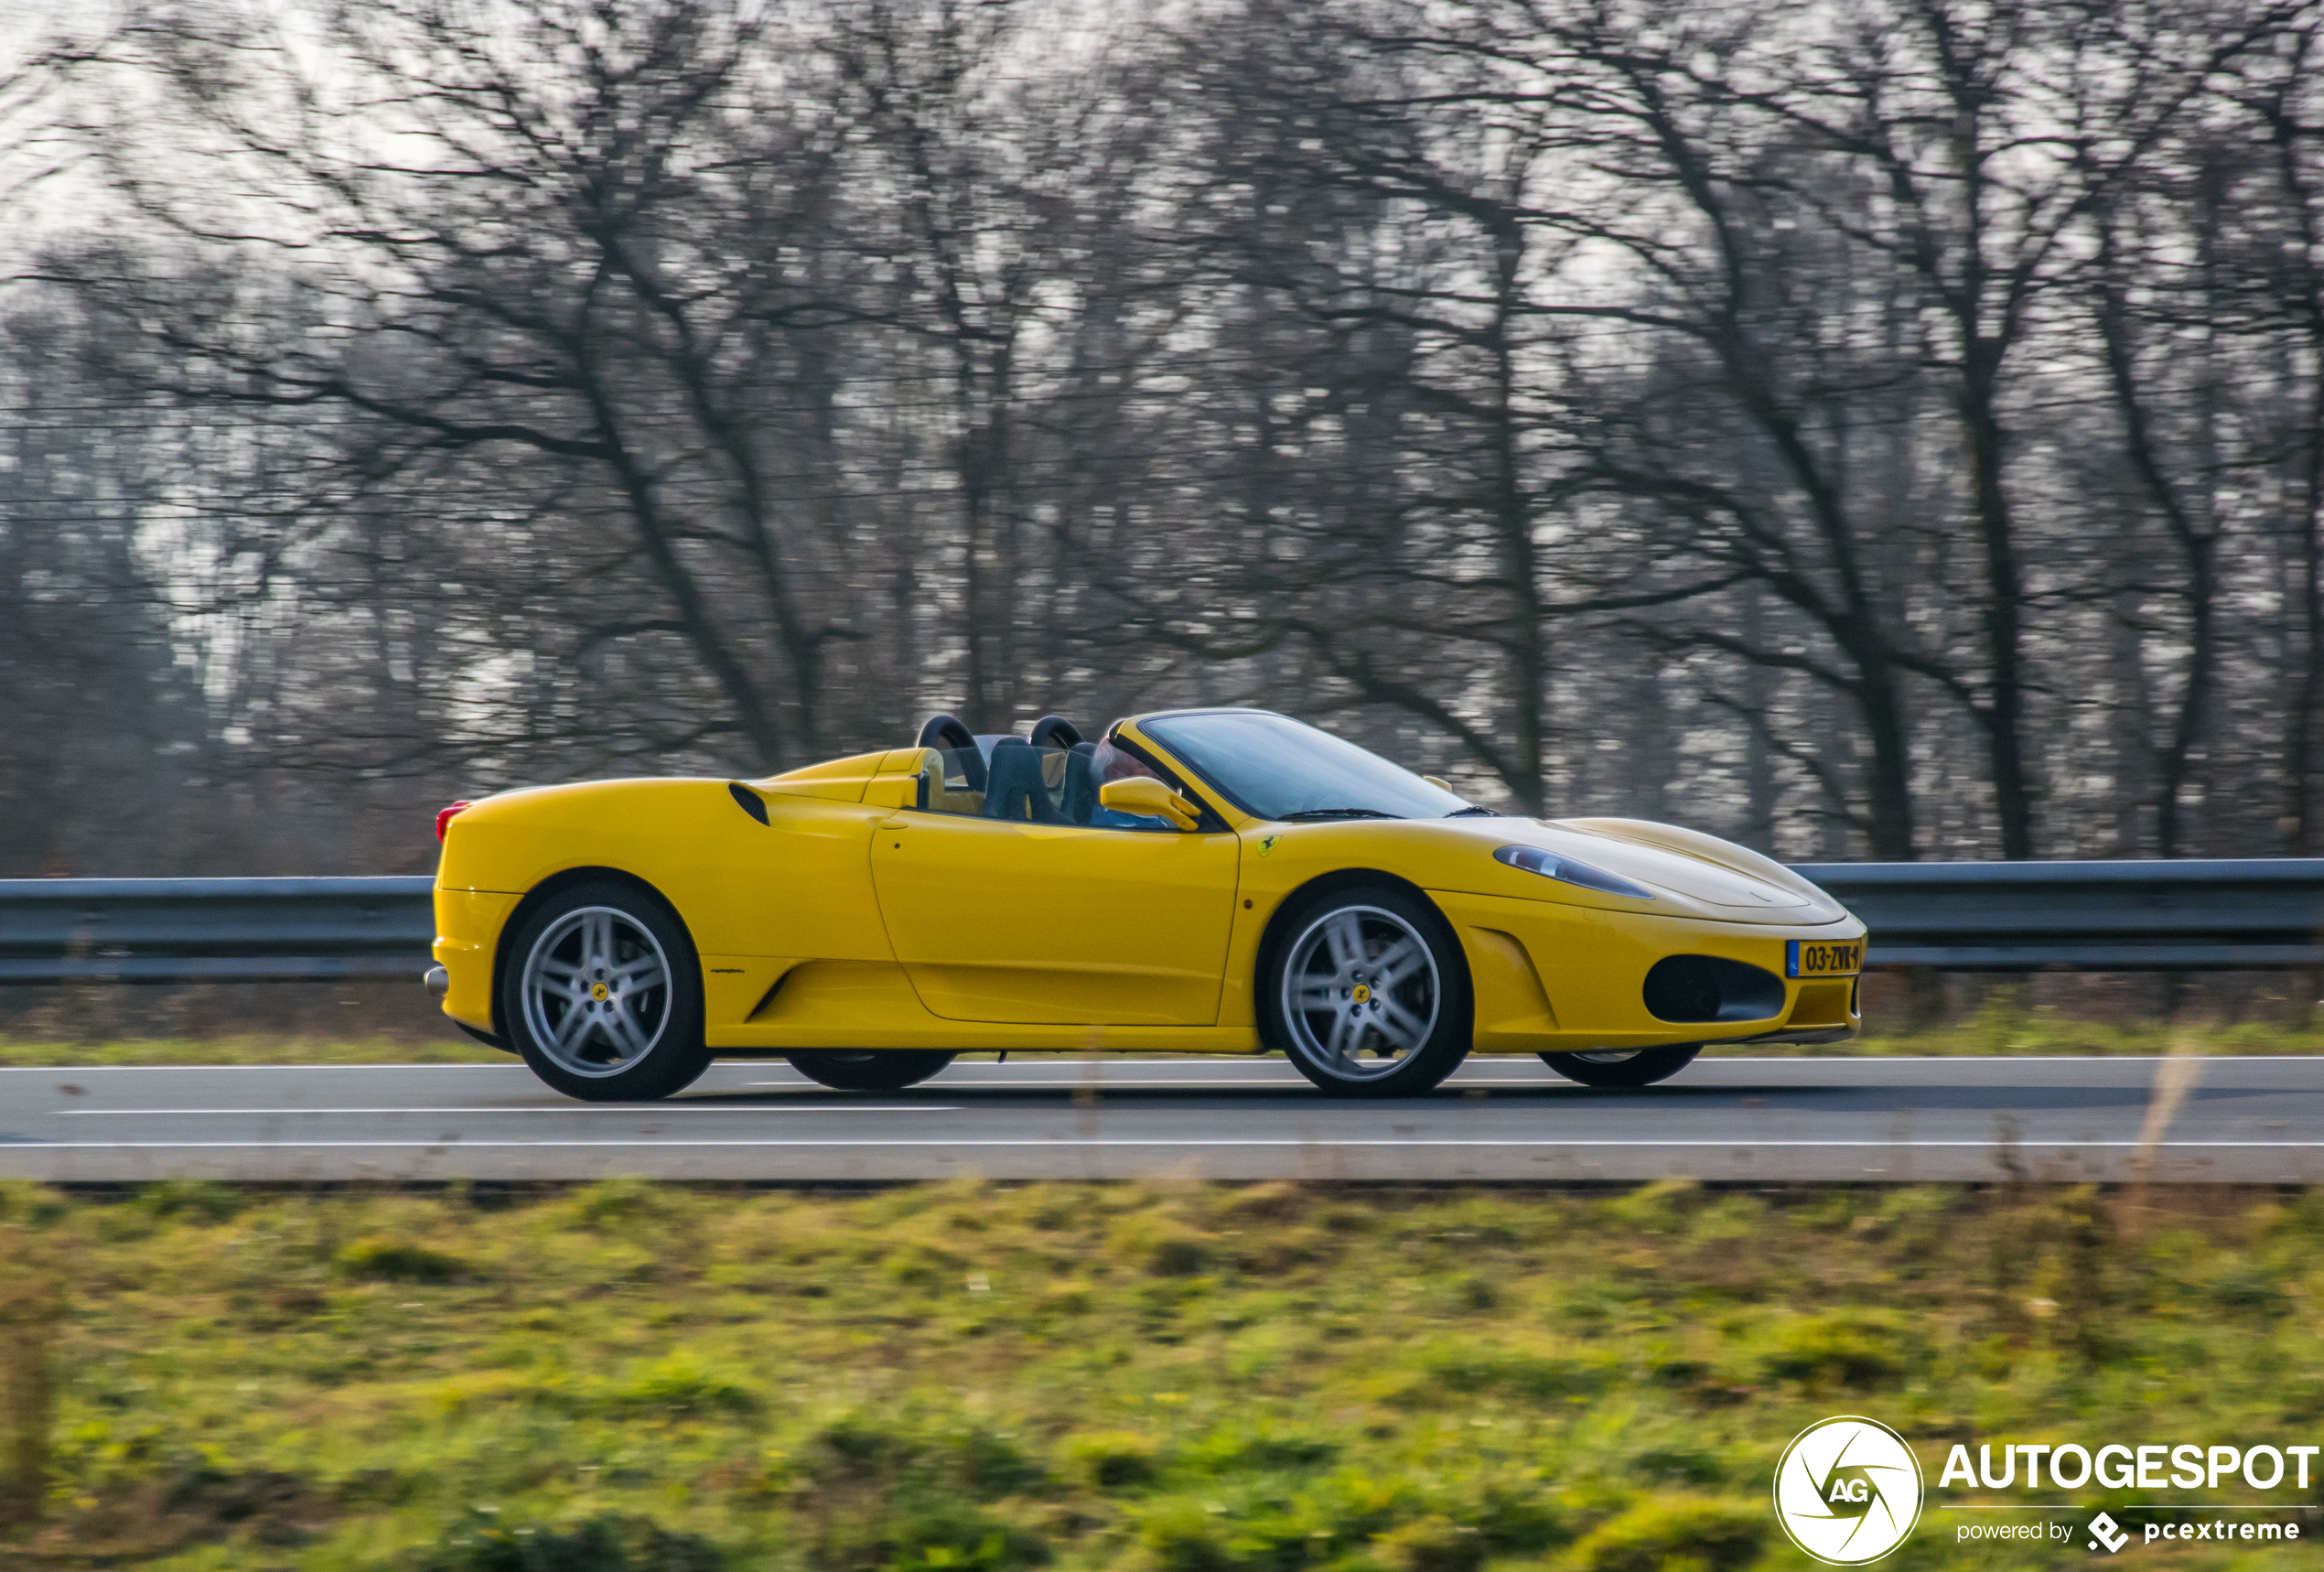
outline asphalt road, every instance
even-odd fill
[[[722,1062],[683,1097],[659,1104],[590,1105],[561,1099],[519,1066],[0,1069],[0,1177],[103,1182],[195,1176],[267,1181],[587,1179],[612,1175],[769,1181],[921,1179],[974,1173],[993,1178],[1106,1179],[1171,1174],[1240,1179],[1578,1181],[1686,1177],[1710,1180],[2128,1180],[2288,1183],[2324,1181],[2324,1058],[2207,1059],[2168,1071],[2149,1058],[1721,1059],[1701,1061],[1670,1082],[1633,1093],[1582,1089],[1531,1060],[1475,1059],[1430,1097],[1373,1103],[1323,1096],[1279,1060],[1031,1059],[960,1064],[905,1093],[854,1094],[815,1087],[780,1062]]]

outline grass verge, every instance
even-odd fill
[[[2161,1055],[2176,1051],[2216,1055],[2324,1054],[2324,1017],[2313,1028],[2252,1022],[2229,1025],[2157,1021],[2104,1022],[2001,1004],[1987,1007],[1964,1022],[1911,1032],[1875,1032],[1849,1043],[1797,1048],[1752,1044],[1707,1050],[1708,1055]],[[258,1035],[209,1039],[136,1039],[90,1041],[0,1034],[0,1066],[178,1065],[291,1065],[397,1063],[517,1063],[513,1056],[466,1039],[429,1040],[389,1037],[349,1038]],[[751,1050],[743,1057],[773,1058],[772,1052]]]
[[[392,1038],[322,1038],[289,1035],[252,1035],[215,1038],[143,1038],[84,1040],[28,1036],[0,1036],[0,1067],[278,1065],[427,1063],[517,1063],[514,1056],[467,1039],[435,1040]]]
[[[1801,1566],[1763,1504],[1775,1456],[1801,1427],[1833,1413],[1871,1413],[1928,1445],[1974,1437],[2283,1438],[2324,1416],[2324,1199],[2209,1190],[2127,1201],[2086,1190],[1808,1190],[1759,1194],[1665,1184],[1617,1193],[961,1184],[848,1194],[744,1192],[618,1182],[561,1191],[290,1194],[178,1183],[95,1198],[0,1188],[17,1299],[63,1292],[70,1309],[52,1329],[44,1520],[0,1539],[0,1565],[382,1572],[1009,1572],[1043,1567],[1210,1572],[1735,1569]],[[1890,1566],[1954,1565],[1952,1524],[1939,1515]],[[2188,1548],[2175,1565],[2291,1565],[2306,1545],[2257,1554]],[[2079,1545],[2009,1551],[2010,1567],[2084,1560]]]

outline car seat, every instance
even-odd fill
[[[983,811],[985,817],[1059,824],[1064,821],[1043,781],[1041,751],[1017,737],[1002,737],[995,741],[989,764]]]
[[[1089,825],[1097,807],[1102,779],[1097,762],[1097,744],[1084,741],[1073,744],[1067,754],[1062,799],[1062,815],[1067,822],[1081,825]]]

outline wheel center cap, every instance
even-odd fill
[[[601,981],[592,985],[591,996],[594,1000],[602,1002],[611,997],[611,991],[608,985]]]
[[[1362,1005],[1368,1002],[1372,995],[1369,985],[1358,984],[1352,989],[1350,998],[1354,1004]]]

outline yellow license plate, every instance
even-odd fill
[[[1860,939],[1848,942],[1820,942],[1792,941],[1788,943],[1788,975],[1793,978],[1815,978],[1856,975],[1861,970],[1865,941]]]

